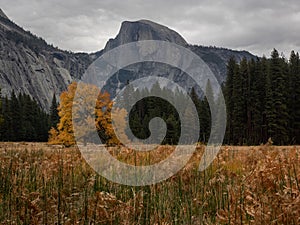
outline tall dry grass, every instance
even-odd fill
[[[36,143],[1,143],[0,148],[0,224],[166,224],[300,224],[300,174],[299,147],[278,147],[270,146],[248,147],[223,147],[221,152],[210,167],[205,172],[199,172],[197,167],[203,152],[203,147],[199,147],[190,162],[177,174],[162,183],[144,187],[131,187],[113,183],[98,175],[85,163],[77,149]],[[174,150],[169,146],[160,146],[156,151],[150,154],[135,154],[132,150],[124,149],[111,149],[113,155],[124,162],[131,163],[154,163]]]

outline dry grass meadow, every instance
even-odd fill
[[[198,166],[203,150],[203,146],[199,146],[193,157],[183,170],[166,181],[154,185],[142,187],[131,187],[113,183],[98,175],[88,166],[82,158],[78,149],[59,146],[52,146],[42,143],[0,143],[0,224],[152,224],[258,224],[300,224],[300,169],[299,146],[282,147],[268,146],[246,147],[232,147],[224,146],[212,165],[204,172],[198,172]],[[131,150],[119,148],[115,156],[120,160],[130,163],[134,160],[144,161],[144,156],[135,154]],[[152,158],[156,160],[171,152],[173,147],[167,146],[160,146],[154,152]]]

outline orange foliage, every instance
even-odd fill
[[[74,82],[69,85],[68,90],[62,93],[60,97],[60,104],[58,108],[60,120],[57,126],[57,130],[51,129],[49,133],[50,134],[49,141],[50,144],[62,144],[66,146],[70,146],[75,144],[75,139],[73,134],[72,117],[72,108],[73,100],[77,86],[77,82]]]
[[[97,129],[98,133],[102,140],[102,141],[109,145],[121,144],[120,143],[114,133],[112,126],[111,115],[111,111],[113,103],[110,99],[110,96],[107,92],[101,93],[97,87],[93,85],[73,82],[69,85],[68,90],[62,93],[60,97],[60,104],[58,108],[60,120],[57,129],[53,128],[49,131],[49,144],[62,144],[66,146],[71,146],[75,144],[74,132],[73,128],[72,119],[76,120],[80,119],[80,123],[76,123],[76,137],[85,144],[90,141],[89,136]],[[119,123],[124,124],[125,119],[127,112],[123,112],[117,117]],[[74,102],[75,91],[80,98],[76,98]],[[95,95],[97,98],[95,101]],[[72,109],[74,110],[72,115]]]

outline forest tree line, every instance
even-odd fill
[[[224,144],[247,145],[256,145],[267,142],[270,137],[275,144],[280,145],[300,144],[300,65],[299,54],[292,51],[289,59],[279,55],[278,51],[274,49],[269,60],[265,57],[248,61],[244,59],[238,64],[233,58],[228,62],[227,71],[227,79],[223,90],[225,97],[227,112],[227,128]]]
[[[44,142],[48,140],[48,132],[51,126],[56,126],[59,120],[57,112],[57,101],[54,95],[50,111],[50,113],[47,113],[43,110],[41,108],[37,102],[28,95],[20,93],[17,96],[14,91],[13,91],[9,99],[7,96],[1,97],[0,106],[0,141],[12,141],[16,142],[20,141],[37,142]]]
[[[258,145],[266,143],[270,141],[277,145],[285,145],[300,144],[300,63],[299,54],[292,51],[289,59],[279,55],[278,51],[274,48],[269,59],[265,57],[248,60],[245,58],[238,62],[233,58],[230,59],[227,66],[227,78],[222,88],[225,99],[227,115],[227,124],[225,136],[223,144],[238,145]],[[137,103],[133,108],[132,113],[130,118],[131,128],[135,134],[144,138],[150,134],[147,128],[150,119],[156,116],[161,116],[167,124],[168,130],[166,137],[163,141],[163,144],[176,144],[180,136],[180,122],[174,108],[170,104],[166,104],[163,99],[157,99],[155,103],[153,99],[149,98]],[[191,89],[190,95],[197,109],[200,123],[200,128],[199,141],[203,143],[207,142],[210,136],[211,124],[211,120],[210,107],[218,106],[218,99],[215,100],[214,106],[210,106],[207,99],[212,99],[213,93],[209,80],[206,86],[205,94],[203,98],[199,98],[194,88]],[[160,92],[172,96],[179,102],[182,107],[185,107],[185,99],[180,92],[168,93],[167,89],[161,88],[159,92],[160,85],[156,84],[151,89],[157,89],[156,93]],[[139,89],[135,92],[139,96]]]
[[[299,54],[292,51],[289,60],[279,54],[275,48],[268,60],[266,57],[248,60],[244,59],[238,62],[233,58],[229,60],[227,67],[227,79],[222,88],[226,103],[227,117],[227,126],[224,144],[243,145],[256,145],[267,142],[271,138],[274,143],[279,145],[300,144],[300,63]],[[0,129],[0,141],[47,141],[50,132],[49,142],[57,144],[74,145],[75,141],[72,128],[72,114],[70,109],[74,96],[77,84],[73,82],[66,91],[61,94],[59,105],[54,95],[49,114],[43,111],[36,102],[27,95],[12,93],[11,98],[3,97],[1,102]],[[116,117],[119,123],[124,127],[126,118],[128,118],[132,133],[138,138],[144,139],[150,137],[149,122],[153,117],[160,117],[166,122],[167,132],[162,144],[177,144],[181,134],[180,130],[181,122],[175,108],[165,100],[157,97],[149,97],[137,102],[128,113],[121,108]],[[109,93],[100,93],[96,106],[96,118],[88,118],[84,123],[96,123],[97,131],[102,142],[113,144],[119,144],[112,129],[110,116],[112,104]],[[205,143],[209,140],[211,125],[210,107],[207,96],[212,96],[213,92],[209,81],[206,86],[206,94],[200,99],[193,87],[190,92],[190,96],[194,103],[198,112],[200,126],[199,141]],[[162,87],[156,82],[150,89],[134,90],[129,82],[123,94],[124,104],[126,104],[126,99],[131,98],[130,94],[147,96],[152,92],[171,97],[184,108],[188,99],[177,89],[172,91]],[[83,142],[88,142],[88,130],[83,137]],[[89,93],[90,88],[83,88],[84,93]],[[129,128],[124,128],[124,136]],[[189,115],[188,108],[184,114]]]

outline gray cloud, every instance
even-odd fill
[[[263,1],[259,0],[203,0],[199,1],[195,0],[188,1],[174,0],[167,0],[163,1],[155,0],[150,1],[134,0],[119,1],[115,0],[101,0],[97,1],[91,0],[54,0],[50,1],[42,0],[30,0],[26,1],[20,0],[0,0],[2,4],[0,6],[12,20],[58,47],[69,50],[76,51],[92,52],[102,49],[109,38],[115,37],[122,21],[127,20],[149,19],[167,26],[177,31],[191,44],[212,45],[236,49],[245,49],[259,55],[264,54],[268,55],[274,47],[288,55],[292,49],[300,52],[300,25],[300,5],[297,0],[267,0]]]

